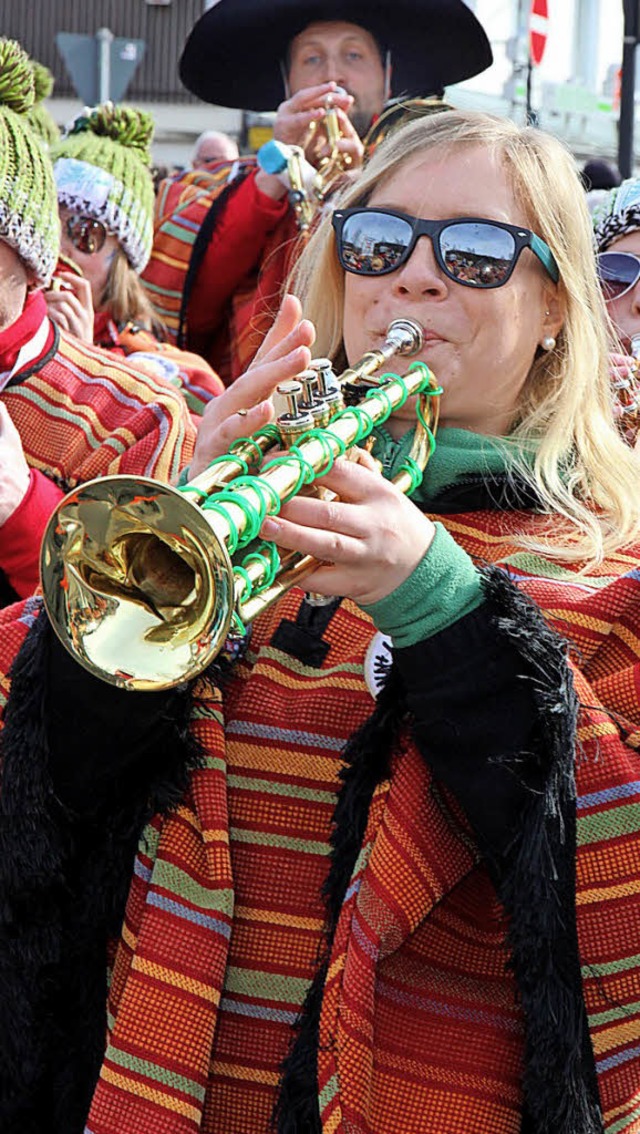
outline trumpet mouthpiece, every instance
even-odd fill
[[[411,356],[417,354],[422,347],[424,336],[423,328],[414,320],[403,318],[393,320],[389,326],[387,333],[387,342],[395,344],[395,353],[402,356]]]

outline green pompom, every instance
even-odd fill
[[[35,103],[35,88],[32,62],[17,41],[3,38],[0,41],[0,105],[19,113],[24,113]]]
[[[35,101],[40,102],[51,95],[54,85],[54,77],[51,71],[43,64],[32,59],[33,76],[34,82]]]
[[[153,134],[154,125],[152,116],[144,111],[107,102],[92,109],[85,128],[98,136],[104,136],[128,148],[135,150],[146,165],[150,165],[151,160],[150,145]]]

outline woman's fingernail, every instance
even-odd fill
[[[260,535],[265,539],[274,538],[281,530],[281,524],[271,518],[267,518],[263,523],[260,530]]]

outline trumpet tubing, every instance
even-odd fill
[[[41,574],[45,606],[60,640],[88,670],[114,684],[130,689],[164,689],[199,674],[233,637],[245,634],[244,626],[318,566],[313,557],[289,553],[281,559],[275,545],[259,541],[258,534],[265,517],[278,514],[281,504],[316,483],[338,458],[363,439],[409,397],[419,395],[418,421],[412,451],[395,481],[405,493],[417,486],[434,444],[440,390],[424,363],[413,363],[404,377],[385,375],[378,386],[371,386],[371,377],[393,354],[415,354],[421,348],[422,332],[411,320],[398,320],[390,326],[386,341],[336,380],[324,359],[300,381],[282,388],[290,404],[275,426],[242,440],[181,489],[150,480],[118,476],[88,482],[66,496],[51,519],[42,545]],[[339,392],[344,386],[356,391],[360,384],[365,395],[359,403],[342,409]],[[270,447],[284,443],[288,449],[257,469]]]
[[[323,118],[311,122],[301,147],[291,145],[287,166],[291,187],[290,200],[296,214],[296,219],[301,232],[308,232],[318,206],[322,204],[351,164],[351,157],[340,149],[339,142],[343,137],[337,110],[333,102],[333,98],[331,94],[326,97]],[[330,152],[319,160],[311,192],[304,175],[305,153],[318,132],[325,132]],[[344,94],[343,88],[338,88],[336,93]]]
[[[634,362],[630,367],[626,376],[617,378],[613,383],[615,396],[618,408],[618,425],[620,433],[630,446],[635,445],[640,427],[640,335],[634,335],[631,340],[631,356]]]

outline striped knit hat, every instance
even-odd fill
[[[13,248],[27,268],[32,271],[36,284],[47,284],[57,261],[59,246],[59,224],[54,180],[50,161],[40,141],[28,124],[27,113],[34,103],[35,95],[32,63],[17,42],[0,38],[0,239]]]
[[[153,119],[148,113],[108,102],[91,109],[87,108],[68,127],[59,143],[51,149],[59,204],[102,222],[110,233],[117,237],[132,267],[140,273],[150,257],[153,235],[154,190],[150,168],[150,143],[153,132]]]
[[[603,252],[616,240],[627,233],[640,229],[640,178],[629,178],[607,193],[603,200],[594,208],[593,217],[594,232],[598,252]]]

